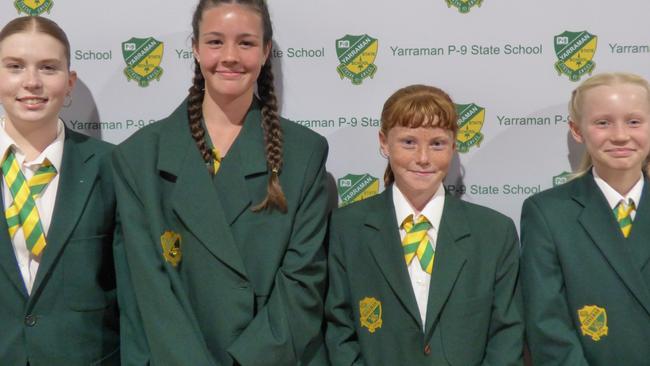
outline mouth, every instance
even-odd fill
[[[49,98],[42,97],[28,96],[26,97],[22,97],[16,98],[17,101],[23,104],[29,108],[33,108],[38,107],[48,102]]]
[[[621,157],[619,158],[627,157],[635,153],[637,149],[629,148],[611,148],[613,149],[609,149],[605,150],[605,152],[614,157]]]
[[[428,177],[433,175],[436,173],[433,171],[419,171],[411,170],[411,174],[412,173],[417,176],[422,177]]]
[[[216,73],[222,77],[227,78],[237,78],[243,75],[245,73],[244,72],[228,70],[217,70]]]

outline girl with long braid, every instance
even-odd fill
[[[325,139],[305,128],[279,117],[271,67],[272,28],[266,3],[262,0],[200,0],[193,17],[194,80],[187,99],[167,118],[141,130],[119,146],[114,155],[118,209],[121,225],[115,245],[118,280],[118,296],[122,315],[122,362],[129,365],[312,365],[326,363],[321,334],[326,260],[322,245],[327,223],[326,165],[327,145]]]

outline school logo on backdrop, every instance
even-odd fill
[[[378,40],[367,35],[368,34],[358,35],[359,36],[348,35],[336,40],[336,51],[338,59],[340,63],[337,70],[341,79],[346,77],[350,79],[354,85],[360,85],[364,79],[368,77],[373,78],[378,68],[374,64],[378,49]]]
[[[24,13],[30,16],[35,16],[40,15],[46,12],[49,14],[53,4],[53,0],[17,0],[13,3],[19,14]]]
[[[359,201],[374,195],[378,193],[379,189],[379,183],[378,179],[368,174],[355,175],[353,174],[349,174],[337,180],[337,189],[341,202],[340,206],[344,206],[353,202]]]
[[[139,86],[146,88],[153,79],[159,81],[163,74],[163,70],[160,66],[163,55],[164,44],[150,36],[149,38],[132,38],[122,43],[122,53],[127,66],[123,71],[128,81],[134,80],[137,81]]]
[[[446,0],[448,7],[453,7],[451,6],[458,8],[459,12],[464,14],[469,12],[473,6],[478,6],[480,7],[483,1],[484,0]]]
[[[554,47],[558,60],[555,64],[555,68],[559,75],[566,74],[571,81],[579,81],[584,74],[592,74],[596,64],[592,61],[596,51],[597,41],[597,36],[593,35],[586,31],[578,32],[572,32],[566,31],[554,37]]]
[[[579,319],[581,324],[581,329],[582,335],[591,337],[593,341],[599,341],[604,336],[608,335],[607,316],[605,309],[594,305],[587,305],[578,310]]]
[[[569,181],[572,174],[572,173],[564,171],[560,174],[556,176],[553,176],[553,187],[555,187],[563,184]]]
[[[485,136],[480,132],[483,126],[485,117],[485,109],[473,103],[470,104],[456,104],[456,108],[458,116],[458,127],[459,127],[456,138],[457,151],[460,153],[466,153],[474,145],[479,146]]]

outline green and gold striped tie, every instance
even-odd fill
[[[635,209],[635,204],[631,199],[629,205],[622,200],[621,200],[614,209],[614,213],[622,233],[625,238],[629,236],[632,226],[632,219],[631,214]]]
[[[37,257],[41,254],[46,244],[45,234],[43,230],[35,200],[57,174],[55,167],[46,159],[31,179],[27,181],[24,176],[15,157],[13,150],[10,150],[1,166],[5,182],[11,193],[13,198],[12,204],[6,209],[5,214],[8,226],[10,238],[12,238],[18,229],[22,226],[28,250]]]
[[[213,174],[216,174],[220,167],[222,159],[218,149],[216,148],[212,148],[213,162]]]
[[[427,234],[428,230],[432,228],[431,224],[424,215],[420,215],[419,219],[414,224],[413,215],[409,215],[402,224],[402,228],[407,232],[402,241],[405,259],[407,266],[410,264],[414,257],[417,257],[423,270],[430,274],[432,273],[435,251],[434,251]]]

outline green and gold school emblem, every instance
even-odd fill
[[[485,116],[485,109],[473,103],[470,104],[456,104],[456,108],[458,116],[458,125],[459,127],[456,138],[457,151],[461,153],[466,153],[474,145],[479,146],[485,136],[480,132],[484,122]]]
[[[587,335],[591,337],[593,341],[599,341],[604,336],[608,335],[607,316],[605,309],[594,305],[587,305],[578,310],[579,319],[581,324],[581,329],[582,335]]]
[[[569,181],[571,177],[572,173],[564,171],[560,174],[556,176],[553,177],[553,187],[561,185]]]
[[[163,69],[160,66],[162,60],[164,45],[162,42],[158,41],[152,37],[143,39],[139,38],[134,38],[122,43],[122,53],[127,66],[124,71],[128,81],[132,80],[136,80],[141,87],[147,87],[152,79],[159,81],[163,73]]]
[[[161,243],[164,259],[173,266],[176,267],[182,259],[181,242],[181,237],[179,234],[172,231],[166,231],[160,236]]]
[[[353,202],[359,201],[374,195],[378,193],[379,189],[379,180],[376,178],[368,174],[357,175],[349,174],[337,180],[337,189],[341,202],[341,206],[344,206]]]
[[[469,12],[473,6],[478,6],[480,7],[483,1],[484,0],[446,0],[448,7],[452,7],[453,6],[457,8],[458,8],[459,12],[464,14]]]
[[[566,74],[571,81],[579,81],[582,76],[587,73],[591,74],[595,68],[595,64],[592,60],[596,52],[597,40],[597,36],[591,34],[586,31],[578,32],[572,32],[566,31],[554,37],[554,44],[555,50],[558,60],[555,64],[555,68],[559,75]]]
[[[378,68],[374,64],[378,49],[378,40],[365,34],[360,36],[347,35],[342,38],[336,40],[336,51],[338,59],[340,63],[337,69],[341,79],[346,77],[350,79],[354,85],[360,85],[364,79],[368,77],[373,78]]]
[[[373,297],[364,297],[359,303],[360,322],[362,327],[366,327],[370,333],[374,333],[376,329],[381,328],[383,323],[382,316],[382,307],[381,302]]]
[[[17,14],[24,13],[30,16],[35,16],[40,15],[46,12],[49,14],[53,4],[53,0],[15,0],[14,5],[18,12]]]

